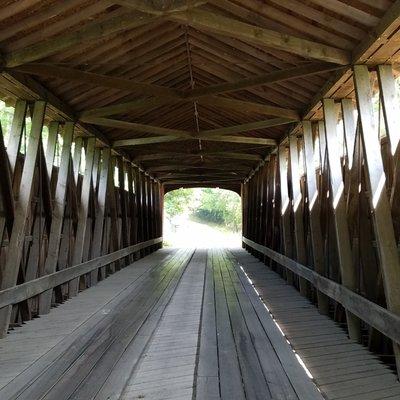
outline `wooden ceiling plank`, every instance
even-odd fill
[[[257,113],[263,115],[267,115],[287,118],[293,120],[299,120],[299,113],[295,110],[279,107],[253,102],[247,101],[243,101],[235,99],[212,96],[213,97],[205,97],[198,100],[198,104],[212,105],[245,113],[248,112],[252,112]]]
[[[101,23],[94,22],[89,24],[78,31],[74,31],[45,40],[33,45],[3,55],[6,67],[13,67],[42,59],[50,55],[86,41],[102,38],[109,35],[114,34],[127,29],[132,29],[136,27],[148,24],[155,21],[159,16],[139,15],[135,13],[125,13],[120,16],[107,20]]]
[[[243,5],[239,8],[240,15],[246,14],[246,19],[253,21],[252,16],[256,16],[259,18],[269,18],[281,24],[285,27],[295,30],[295,35],[299,34],[325,43],[342,49],[349,50],[353,47],[353,43],[347,38],[345,38],[337,32],[333,32],[311,23],[290,13],[288,13],[272,5],[255,0],[246,0]],[[231,6],[232,2],[228,0],[213,0],[213,2],[221,8],[229,11]]]
[[[199,31],[191,30],[190,43],[193,48],[193,53],[196,53],[195,49],[199,48],[212,54],[216,57],[223,58],[227,63],[234,64],[238,64],[238,58],[241,60],[239,64],[249,72],[249,76],[260,76],[278,70],[290,69],[294,65],[284,65],[287,63],[278,62],[273,56],[267,56],[264,52],[264,58],[261,60],[253,55],[257,53],[255,48],[237,40],[232,39],[238,47],[233,48],[232,45],[228,45],[229,39],[225,37],[221,41],[222,35],[217,38],[211,37],[205,33]],[[314,92],[319,88],[322,82],[314,75],[304,76],[299,79],[289,81],[281,81],[277,84],[283,86],[290,85],[294,87],[298,87],[298,90],[306,90]],[[242,47],[239,48],[239,42]]]
[[[234,37],[244,41],[293,53],[308,59],[309,58],[316,59],[342,65],[347,65],[350,61],[350,56],[349,52],[330,46],[325,45],[290,35],[280,33],[275,31],[244,23],[237,20],[208,12],[202,10],[197,9],[179,13],[175,13],[167,16],[174,21],[189,25],[196,28],[231,37]]]
[[[91,117],[98,117],[111,116],[109,115],[128,113],[137,110],[146,109],[150,109],[164,105],[170,104],[170,100],[159,98],[154,97],[150,98],[138,99],[133,101],[122,103],[112,105],[88,110],[84,111],[80,113],[80,118]]]

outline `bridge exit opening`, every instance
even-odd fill
[[[175,247],[220,248],[237,247],[241,246],[242,223],[242,205],[240,196],[233,191],[217,188],[181,188],[166,193],[164,199],[163,237],[165,245]]]

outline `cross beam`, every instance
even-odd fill
[[[18,71],[33,75],[44,76],[48,76],[61,79],[74,80],[102,87],[134,92],[138,94],[152,96],[161,96],[170,99],[178,99],[183,96],[179,91],[156,85],[137,82],[127,79],[115,77],[64,67],[42,63],[33,63],[29,64],[23,65],[14,68]]]
[[[124,129],[131,129],[135,131],[140,132],[171,136],[180,139],[184,138],[192,140],[195,139],[221,141],[240,141],[233,136],[231,136],[229,140],[223,140],[220,136],[236,133],[248,132],[256,130],[288,124],[294,122],[294,120],[286,118],[276,118],[231,126],[209,130],[202,131],[197,134],[189,131],[174,129],[160,127],[149,125],[98,117],[89,117],[81,119],[83,122],[108,127]],[[130,142],[124,140],[123,142],[117,141],[117,148]]]
[[[197,103],[206,106],[215,106],[231,110],[235,110],[239,112],[253,112],[258,114],[288,118],[295,120],[299,120],[299,115],[297,111],[290,109],[253,102],[234,99],[230,98],[213,96],[198,97]],[[145,109],[149,110],[166,105],[177,104],[181,102],[185,102],[189,103],[193,101],[191,98],[164,98],[160,96],[149,98],[143,98],[131,101],[98,108],[91,109],[83,111],[80,115],[81,119],[96,117],[102,117],[117,114],[128,113],[136,110]]]
[[[263,104],[227,98],[217,97],[215,95],[244,89],[258,85],[270,84],[316,73],[325,72],[340,67],[325,63],[308,63],[305,65],[285,70],[274,71],[263,76],[196,89],[185,93],[180,91],[156,85],[142,83],[122,78],[82,71],[81,70],[47,64],[29,64],[18,66],[16,70],[32,75],[47,76],[63,79],[74,80],[97,86],[130,91],[145,96],[152,96],[156,98],[140,99],[128,102],[85,111],[81,113],[81,118],[92,117],[98,117],[127,112],[143,108],[150,108],[169,104],[173,102],[191,102],[196,99],[202,105],[214,105],[220,107],[237,110],[243,112],[249,111],[267,115],[297,119],[298,121],[299,116],[297,111]]]
[[[155,136],[143,138],[127,139],[117,140],[112,143],[113,148],[124,147],[132,147],[141,145],[170,142],[180,141],[187,140],[199,140],[196,138],[188,138],[175,136],[173,135],[169,136]],[[220,142],[235,143],[254,144],[268,146],[274,146],[277,144],[276,140],[267,138],[248,137],[238,136],[230,136],[227,135],[223,136],[219,136],[202,138],[201,140],[210,141]]]
[[[201,152],[193,154],[191,153],[167,152],[163,153],[157,153],[141,155],[134,158],[134,162],[138,162],[154,160],[165,159],[181,157],[186,158],[198,157],[202,156],[209,157],[225,158],[238,159],[252,161],[261,161],[261,156],[253,154],[240,153],[228,152]]]
[[[208,1],[202,0],[193,1],[179,0],[172,0],[168,1],[164,0],[154,0],[150,1],[146,0],[114,0],[114,3],[123,6],[143,12],[154,15],[158,15],[160,16],[175,12],[183,11],[200,6],[206,3]]]

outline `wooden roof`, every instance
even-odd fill
[[[318,118],[319,101],[323,96],[346,97],[353,93],[350,64],[361,62],[375,63],[399,61],[399,29],[400,2],[389,0],[212,0],[208,1],[196,0],[2,0],[0,17],[0,46],[3,68],[0,90],[3,99],[46,97],[52,105],[51,118],[76,119],[82,132],[97,135],[104,144],[110,145],[169,186],[206,185],[234,188],[264,159],[279,141],[296,128],[296,122],[303,118]]]

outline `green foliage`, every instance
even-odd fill
[[[183,188],[166,193],[164,200],[164,206],[166,217],[170,220],[176,216],[185,213],[190,213],[199,220],[209,223],[224,226],[230,230],[239,231],[241,224],[241,201],[239,196],[233,192],[227,190],[206,188],[198,189],[181,189]]]
[[[193,201],[193,197],[194,193],[193,189],[185,189],[182,188],[169,192],[165,195],[164,202],[164,208],[167,218],[171,219],[176,216],[185,212],[188,211],[190,206]]]
[[[1,101],[0,102],[0,121],[3,135],[5,144],[9,143],[8,142],[8,136],[11,128],[12,120],[14,112],[14,108],[12,107],[6,107],[5,103]]]
[[[241,204],[240,197],[233,192],[225,190],[206,188],[202,190],[200,198],[200,204],[195,212],[195,216],[200,219],[208,222],[212,222],[216,224],[223,225],[235,231],[240,230],[241,218]]]

